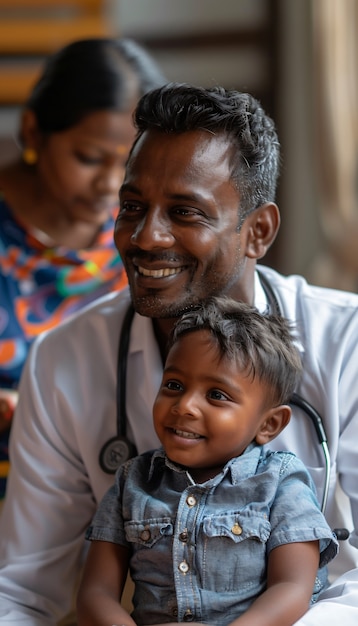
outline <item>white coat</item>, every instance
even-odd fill
[[[0,520],[0,625],[51,626],[70,608],[72,589],[78,576],[83,555],[84,534],[98,503],[113,480],[113,476],[104,473],[97,462],[103,443],[116,434],[116,361],[121,324],[129,302],[129,293],[107,295],[55,329],[41,336],[34,344],[26,365],[20,387],[20,399],[12,431],[10,455],[12,466],[4,508]],[[296,623],[300,626],[358,626],[358,295],[313,287],[297,276],[284,277],[269,269],[260,267],[268,278],[280,304],[281,313],[296,325],[304,366],[303,378],[299,393],[315,407],[322,416],[329,442],[332,469],[326,518],[332,527],[347,527],[351,533],[349,541],[342,542],[339,556],[331,564],[331,578],[333,583],[316,605]],[[135,315],[132,326],[127,367],[127,394],[128,436],[135,441],[139,453],[159,444],[153,430],[151,408],[162,376],[162,364],[150,319]],[[305,462],[312,474],[320,498],[324,480],[322,454],[310,420],[295,408],[290,425],[270,444],[271,448],[292,450]],[[257,277],[255,305],[265,311],[267,300]]]

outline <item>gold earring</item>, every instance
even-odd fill
[[[33,165],[37,163],[38,157],[37,151],[31,148],[25,148],[22,153],[22,157],[24,162],[29,165]]]

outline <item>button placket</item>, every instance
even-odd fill
[[[183,574],[187,574],[189,570],[189,564],[186,562],[188,561],[183,560],[183,561],[179,563],[178,567],[179,571]]]
[[[177,510],[176,529],[174,538],[173,551],[175,574],[175,584],[178,606],[178,617],[181,616],[180,621],[189,622],[195,621],[195,617],[194,607],[199,601],[197,595],[196,584],[192,578],[194,574],[192,560],[196,547],[191,545],[192,537],[195,538],[196,519],[200,509],[200,494],[193,494],[192,485],[188,489],[182,492]]]
[[[197,501],[194,495],[190,494],[189,494],[186,499],[186,502],[189,507],[194,507],[197,503]]]

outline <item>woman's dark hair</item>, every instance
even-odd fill
[[[255,308],[241,302],[237,302],[229,298],[214,297],[179,318],[175,325],[169,340],[169,348],[185,334],[202,330],[208,330],[211,335],[213,343],[217,346],[221,358],[229,359],[235,361],[242,372],[253,378],[257,378],[267,384],[271,391],[268,400],[276,404],[287,404],[296,388],[302,372],[302,365],[300,355],[294,344],[293,336],[289,322],[282,316],[270,314],[262,314]]]
[[[178,134],[194,130],[203,130],[213,134],[225,132],[232,147],[232,178],[240,192],[240,218],[244,217],[250,212],[267,202],[273,202],[275,198],[280,158],[280,146],[274,123],[254,97],[249,94],[217,87],[207,89],[186,84],[170,83],[143,96],[138,104],[135,115],[135,124],[139,132],[138,139],[145,130],[157,129],[165,133]]]
[[[29,97],[25,106],[35,113],[39,129],[45,133],[59,132],[75,126],[86,114],[99,110],[130,111],[140,96],[166,82],[164,76],[154,61],[144,49],[131,39],[92,38],[73,42],[52,55],[47,61],[42,74]]]

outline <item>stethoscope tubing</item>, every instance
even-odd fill
[[[290,404],[298,407],[310,418],[314,427],[319,441],[322,448],[325,465],[325,478],[322,498],[321,503],[321,509],[322,513],[325,513],[327,503],[331,472],[331,467],[330,454],[328,446],[326,434],[323,425],[321,417],[315,408],[297,393],[295,393],[291,396]]]

